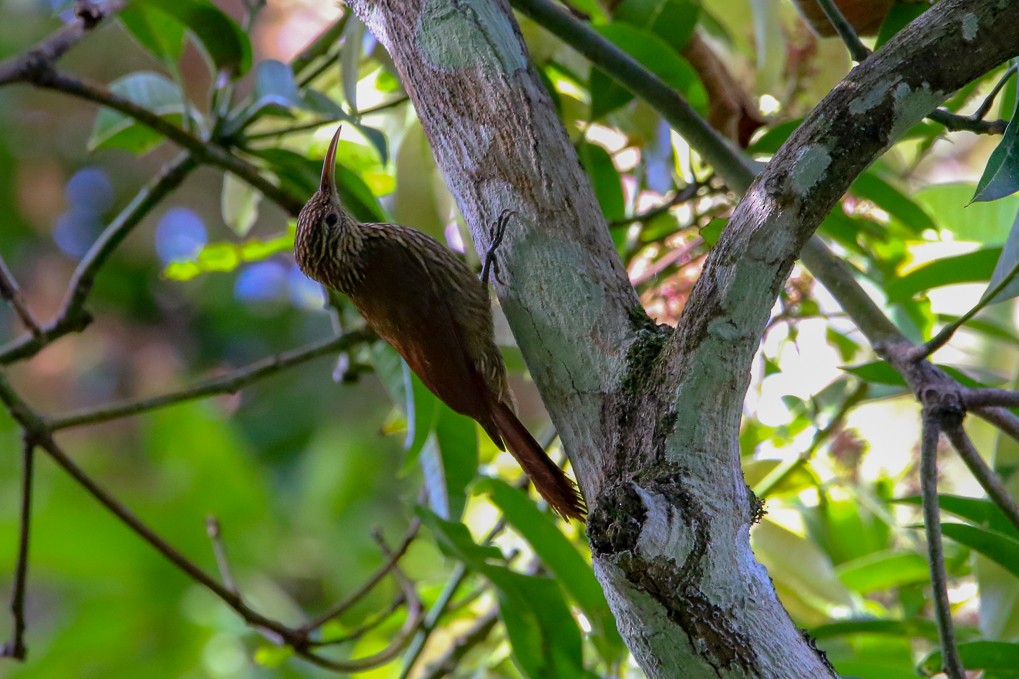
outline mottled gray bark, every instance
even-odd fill
[[[505,0],[349,0],[352,7],[388,49],[419,114],[441,168],[481,252],[488,248],[488,228],[505,207],[518,211],[499,253],[505,284],[495,288],[590,505],[589,533],[595,568],[630,649],[651,677],[826,677],[834,673],[788,618],[765,572],[751,553],[748,533],[758,509],[740,474],[737,437],[750,363],[774,301],[800,249],[851,181],[893,140],[957,88],[1019,51],[1019,1],[947,0],[858,69],[828,97],[751,188],[712,255],[676,332],[657,326],[646,317],[616,255],[592,191],[548,97],[531,64]]]

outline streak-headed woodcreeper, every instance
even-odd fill
[[[555,465],[516,416],[502,356],[496,344],[489,296],[484,283],[449,249],[420,231],[389,223],[361,223],[345,211],[340,202],[334,172],[340,130],[336,131],[325,157],[320,186],[299,214],[294,253],[301,270],[309,277],[349,297],[369,326],[401,355],[423,384],[455,411],[475,419],[501,450],[508,448],[550,506],[564,518],[583,520],[585,507],[577,488],[559,467]]]

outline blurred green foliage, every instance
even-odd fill
[[[200,567],[217,572],[205,517],[217,517],[233,575],[247,603],[294,626],[352,594],[386,558],[371,536],[378,529],[392,548],[417,516],[425,525],[400,563],[435,619],[402,656],[370,676],[403,676],[413,659],[421,671],[496,607],[501,621],[458,657],[455,676],[532,677],[641,676],[627,657],[577,526],[564,526],[503,478],[520,474],[469,421],[440,405],[387,347],[373,345],[299,365],[232,394],[59,433],[59,441],[87,471]],[[938,667],[926,562],[915,506],[916,413],[892,369],[873,361],[854,329],[806,274],[797,271],[779,302],[754,375],[741,444],[748,483],[768,500],[768,516],[754,529],[754,547],[796,623],[809,629],[841,673],[869,679],[905,676]],[[313,3],[276,5],[140,0],[79,44],[61,66],[101,82],[193,135],[215,138],[301,201],[316,189],[322,153],[334,123],[345,123],[338,175],[345,204],[362,220],[399,219],[457,245],[463,227],[386,55],[352,16],[315,16],[324,38],[294,62],[275,58],[269,37],[286,35]],[[324,298],[292,265],[293,225],[282,210],[235,177],[202,167],[148,217],[102,269],[87,305],[97,321],[7,371],[18,390],[46,415],[166,392],[359,325],[348,304]],[[263,639],[213,596],[175,569],[39,454],[35,490],[28,600],[28,661],[0,665],[4,677],[329,677]],[[1014,279],[1019,247],[1015,243],[1015,125],[1001,140],[973,139],[949,147],[942,126],[924,123],[861,177],[822,229],[897,321],[918,340],[970,309],[988,282]],[[724,226],[735,200],[653,110],[532,22],[520,20],[531,54],[571,137],[647,310],[662,322],[674,322],[707,252]],[[51,92],[7,85],[0,100],[1,252],[41,320],[59,309],[70,274],[103,229],[175,152],[161,136],[124,115]],[[707,111],[709,92],[682,49],[701,30],[741,82],[759,77],[751,99],[771,115],[749,151],[765,161],[848,64],[838,44],[814,42],[783,4],[684,0],[625,0],[611,16],[598,2],[573,2],[604,35]],[[951,463],[943,503],[952,593],[967,667],[988,669],[987,677],[1015,676],[1019,536]],[[321,631],[341,658],[375,653],[396,636],[407,615],[395,581],[388,579]],[[1017,364],[1014,323],[996,306],[968,325],[949,369],[973,384],[1007,383]],[[18,532],[20,431],[6,414],[0,418],[0,572],[13,572]],[[0,5],[0,50],[19,54],[60,25],[47,3],[9,0]],[[535,431],[549,428],[508,333],[503,336],[523,414]],[[772,44],[753,49],[754,28],[788,25],[784,71]],[[951,110],[970,110],[1006,71],[998,69],[949,102]],[[980,433],[1006,475],[1015,467],[1015,446]],[[1014,76],[991,109],[1007,119],[1015,109]],[[2,311],[0,333],[6,342],[22,331],[13,313]],[[975,193],[1004,199],[963,208]],[[693,199],[673,201],[693,184]],[[288,58],[304,45],[287,43]]]

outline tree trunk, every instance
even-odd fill
[[[774,301],[802,245],[846,187],[887,145],[955,89],[1017,51],[1017,2],[944,0],[919,29],[910,29],[886,49],[898,62],[873,57],[852,73],[860,87],[837,88],[751,189],[715,251],[676,331],[656,325],[646,316],[615,251],[595,196],[548,96],[531,63],[506,0],[349,0],[350,5],[388,50],[413,101],[445,178],[481,252],[487,250],[490,226],[504,208],[516,211],[498,255],[505,282],[495,288],[533,377],[570,458],[591,511],[588,530],[596,572],[630,650],[650,677],[834,677],[833,670],[790,620],[750,548],[749,529],[760,508],[742,478],[737,440],[750,363]],[[967,59],[932,58],[962,48]],[[992,44],[983,57],[976,45]]]

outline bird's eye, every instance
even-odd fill
[[[325,218],[325,222],[329,227],[335,226],[338,220],[338,216],[334,213],[329,213]]]

